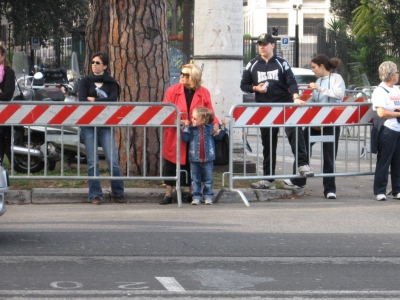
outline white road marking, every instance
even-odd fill
[[[173,292],[181,292],[186,290],[178,283],[174,277],[155,277],[168,291]]]

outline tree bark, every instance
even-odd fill
[[[93,52],[100,51],[108,52],[110,57],[109,72],[119,82],[121,89],[120,102],[161,102],[166,89],[169,85],[169,62],[168,35],[166,15],[166,1],[154,0],[93,0],[93,6],[86,31],[87,44],[86,63],[87,67]],[[128,158],[130,162],[129,170],[135,174],[143,174],[143,167],[144,151],[146,151],[146,165],[147,175],[153,176],[157,174],[159,169],[160,147],[159,129],[154,127],[132,127],[128,130],[117,128],[117,146],[119,154],[119,159],[122,170],[126,175]],[[145,129],[147,135],[143,135]],[[146,149],[142,148],[145,143]]]

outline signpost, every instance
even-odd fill
[[[37,37],[32,37],[31,40],[31,50],[40,50],[40,39]]]
[[[281,50],[289,50],[290,41],[289,37],[281,37]]]

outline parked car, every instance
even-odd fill
[[[4,192],[9,189],[10,183],[9,185],[9,180],[7,171],[0,165],[0,216],[4,214],[6,211],[5,201],[4,196]]]
[[[295,76],[297,82],[300,88],[307,88],[310,82],[315,82],[317,78],[316,77],[314,73],[309,69],[301,68],[292,68],[292,70]],[[252,93],[243,92],[243,103],[248,103],[255,102],[255,95],[256,94]]]

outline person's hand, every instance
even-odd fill
[[[190,124],[190,121],[189,120],[185,120],[184,124],[187,128]]]
[[[259,85],[253,87],[253,90],[256,92],[261,93],[265,93],[267,92],[267,88],[263,88],[264,83],[260,83]]]
[[[218,134],[220,130],[219,124],[218,123],[214,123],[213,126],[213,134],[214,136]]]
[[[314,82],[312,82],[309,84],[310,88],[311,88],[315,90],[318,90],[320,87]]]
[[[300,106],[304,106],[306,103],[306,101],[304,101],[299,98],[294,100],[294,104],[296,104]]]
[[[227,122],[225,117],[224,116],[221,120],[222,124],[224,124],[226,127]]]
[[[95,98],[93,97],[87,97],[87,100],[91,102],[94,102],[95,100]]]

